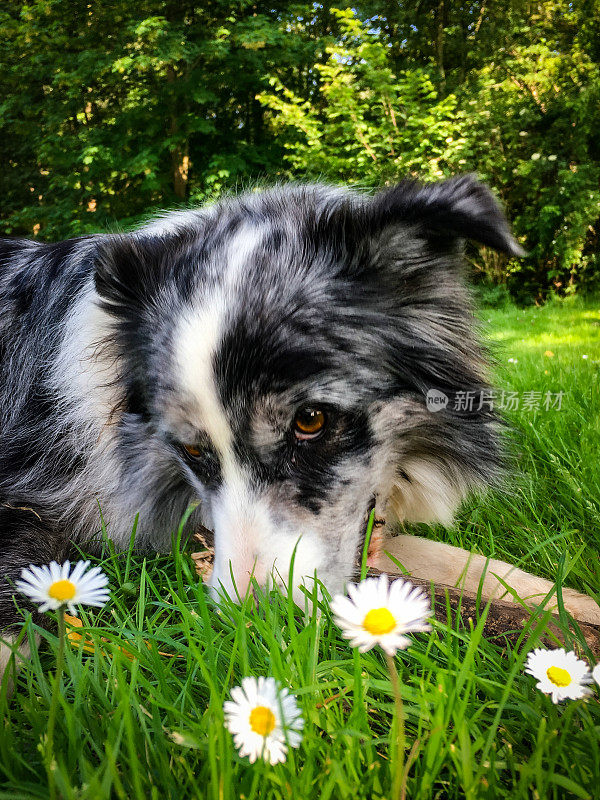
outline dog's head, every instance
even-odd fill
[[[295,550],[294,581],[316,574],[334,592],[352,573],[371,507],[386,515],[391,507],[405,520],[448,522],[466,491],[495,477],[500,461],[494,414],[478,394],[486,387],[485,362],[475,337],[468,296],[462,280],[462,239],[470,238],[513,255],[520,252],[490,191],[470,176],[431,185],[404,183],[370,197],[321,185],[287,186],[228,200],[204,210],[171,215],[129,236],[109,238],[98,261],[95,284],[105,309],[114,317],[127,401],[127,425],[136,429],[137,441],[152,440],[145,457],[157,460],[155,469],[183,476],[200,500],[205,524],[214,530],[215,561],[212,585],[244,593],[252,572],[260,582],[272,574],[285,580]],[[450,400],[437,414],[426,406],[428,396]],[[460,392],[473,392],[474,402],[453,402]]]

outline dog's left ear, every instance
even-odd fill
[[[515,240],[511,233],[502,209],[490,189],[470,174],[435,183],[428,184],[406,181],[376,194],[369,209],[371,229],[382,230],[397,223],[413,223],[419,226],[425,235],[471,239],[512,256],[522,256],[526,253]]]

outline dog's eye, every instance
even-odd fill
[[[325,413],[321,409],[306,407],[297,412],[294,421],[294,432],[297,439],[302,440],[314,439],[321,435],[325,427],[326,421]]]
[[[179,443],[178,448],[180,453],[188,467],[195,474],[196,478],[208,486],[216,485],[220,480],[220,463],[217,455],[210,443],[202,441],[198,443]]]
[[[192,458],[199,458],[202,453],[201,449],[197,446],[192,444],[183,444],[182,447],[188,456]]]

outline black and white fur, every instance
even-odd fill
[[[448,522],[467,492],[495,480],[502,466],[497,421],[490,410],[428,412],[424,396],[432,387],[447,393],[487,388],[485,359],[477,341],[462,273],[462,239],[469,238],[513,255],[520,251],[491,192],[469,175],[430,186],[406,182],[371,196],[322,185],[291,185],[232,198],[200,210],[171,213],[129,234],[91,236],[54,244],[8,240],[0,242],[0,629],[15,622],[12,584],[23,566],[66,557],[71,541],[93,547],[98,538],[101,511],[113,542],[124,548],[138,512],[137,545],[165,550],[188,505],[200,500],[189,527],[201,523],[214,531],[215,561],[212,586],[245,593],[251,572],[262,582],[274,573],[284,582],[294,549],[296,579],[317,574],[331,592],[339,591],[353,572],[368,509],[404,520]],[[293,430],[294,414],[304,406],[323,408],[328,422],[321,438],[299,441]],[[427,570],[440,546],[414,538],[401,552],[407,567],[424,559],[426,576],[441,582],[449,575]],[[454,550],[437,565],[462,573],[468,554]],[[192,443],[202,454],[192,460],[181,447]]]

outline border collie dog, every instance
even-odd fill
[[[0,627],[4,632],[19,619],[11,596],[22,567],[66,558],[71,543],[98,545],[101,512],[109,535],[119,548],[128,545],[135,516],[139,514],[136,542],[140,548],[167,549],[185,510],[198,502],[188,526],[214,530],[215,559],[211,586],[244,594],[252,573],[261,583],[273,575],[285,584],[293,551],[295,580],[318,575],[330,592],[338,592],[353,573],[369,510],[401,520],[448,522],[467,492],[497,479],[502,462],[497,419],[488,405],[457,411],[450,406],[434,414],[426,408],[427,391],[436,390],[446,395],[488,389],[485,356],[477,340],[462,271],[462,240],[471,239],[514,256],[521,253],[491,192],[469,175],[434,184],[402,183],[371,196],[319,184],[282,186],[225,200],[204,209],[171,213],[127,234],[90,236],[54,244],[12,240],[0,241]],[[407,570],[446,584],[466,575],[474,588],[484,574],[512,569],[439,543],[402,535],[379,547],[399,555]],[[515,589],[544,595],[550,584],[513,570]],[[592,600],[573,593],[567,598],[575,610],[600,614]]]

